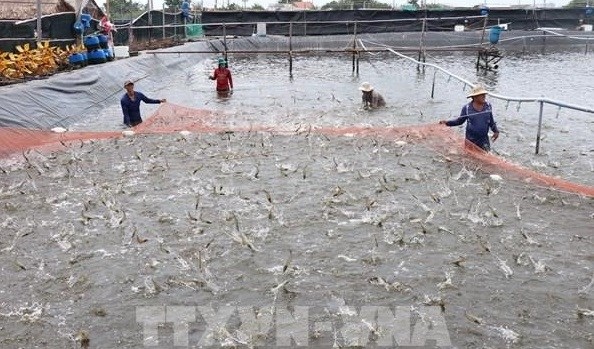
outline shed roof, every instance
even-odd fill
[[[2,0],[0,3],[0,20],[23,20],[36,17],[37,13],[37,0]],[[63,12],[74,12],[76,7],[76,0],[41,0],[41,7],[42,15],[46,15]],[[100,18],[103,14],[102,10],[99,7],[94,0],[88,0],[88,2],[84,9],[95,18]]]

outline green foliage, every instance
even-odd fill
[[[253,10],[262,11],[260,10],[265,10],[263,6],[259,4],[255,4],[253,5],[252,5],[250,9]]]
[[[339,10],[362,9],[368,8],[381,9],[390,9],[391,5],[385,3],[380,1],[374,0],[335,0],[326,4],[321,7],[322,10]]]
[[[147,4],[145,3],[142,4],[131,0],[109,0],[109,9],[110,19],[129,19],[137,17],[147,9]],[[105,6],[103,10],[106,10]]]
[[[239,5],[235,3],[228,3],[227,6],[221,7],[222,10],[233,11],[241,11],[243,8]]]
[[[594,1],[586,0],[572,0],[564,7],[567,8],[576,8],[585,7],[591,2],[593,3],[590,5],[594,5]]]
[[[408,0],[407,3],[413,6],[417,9],[421,8],[420,7],[419,2],[418,4],[418,0]]]
[[[165,0],[164,3],[167,8],[172,9],[177,9],[181,8],[181,3],[182,5],[183,0]]]

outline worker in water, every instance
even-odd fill
[[[143,121],[140,114],[140,102],[142,101],[146,103],[153,104],[165,103],[167,99],[152,99],[147,97],[142,93],[134,90],[134,83],[128,79],[124,84],[126,92],[121,99],[121,106],[124,118],[124,124],[129,127],[133,127],[139,124]]]
[[[364,109],[375,109],[386,105],[384,98],[377,92],[376,92],[371,84],[367,82],[363,82],[359,88],[362,92],[362,100]]]
[[[471,143],[486,151],[490,151],[490,144],[488,134],[490,128],[493,133],[491,141],[495,141],[499,137],[499,132],[493,116],[491,104],[485,101],[487,92],[482,86],[478,85],[472,89],[467,97],[473,100],[464,106],[461,111],[460,117],[448,121],[442,120],[438,123],[448,126],[456,126],[461,125],[466,121],[466,140]]]
[[[216,89],[219,95],[227,95],[233,92],[233,85],[232,76],[231,72],[227,66],[227,61],[223,58],[218,58],[218,68],[215,69],[213,73],[209,78],[212,80],[216,80]]]

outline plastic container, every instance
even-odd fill
[[[92,19],[92,16],[88,14],[81,14],[80,19],[85,28],[90,28],[90,24]]]
[[[84,32],[84,24],[80,21],[76,21],[73,25],[73,29],[76,34],[78,35],[82,35]]]
[[[498,43],[501,31],[501,27],[497,26],[495,26],[490,29],[489,38],[490,43],[493,44],[493,45]]]
[[[88,60],[89,64],[99,64],[107,62],[107,58],[105,53],[102,49],[98,49],[88,53]]]
[[[86,52],[81,52],[80,54],[82,55],[84,60],[83,61],[83,66],[87,66],[89,64],[88,61],[88,53]]]
[[[115,57],[114,58],[113,50],[112,52],[111,48],[104,48],[103,50],[105,53],[107,61],[113,61]]]
[[[99,40],[100,48],[105,49],[109,48],[108,47],[108,40],[109,40],[108,36],[104,35],[97,35],[97,36]]]
[[[84,45],[89,53],[100,48],[100,44],[99,39],[97,36],[88,36],[84,38]]]
[[[85,62],[85,57],[80,53],[74,53],[69,56],[69,64],[75,67],[82,67],[86,65]]]

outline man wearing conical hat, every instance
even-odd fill
[[[467,123],[466,130],[466,140],[486,151],[490,151],[489,132],[489,128],[493,132],[492,141],[494,141],[499,137],[499,132],[493,116],[491,104],[485,101],[487,92],[481,85],[476,85],[471,91],[467,98],[472,98],[472,101],[464,106],[459,117],[448,121],[444,120],[439,121],[439,123],[448,126],[456,126],[461,125],[465,122]]]
[[[228,68],[226,60],[223,58],[218,58],[218,68],[215,69],[213,73],[209,78],[212,80],[216,80],[216,89],[219,95],[226,95],[232,92],[233,88],[233,84],[231,72]]]
[[[364,109],[371,108],[373,109],[377,108],[382,107],[386,105],[384,98],[377,92],[376,92],[371,84],[367,82],[363,82],[359,88],[362,92],[362,100]]]

